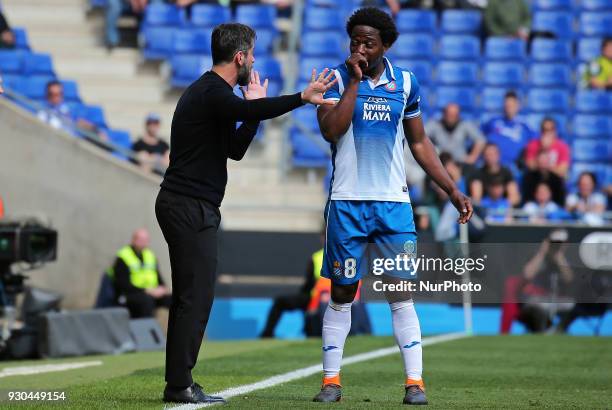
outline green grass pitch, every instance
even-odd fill
[[[608,338],[553,336],[493,336],[467,338],[424,347],[425,380],[430,407],[442,409],[459,408],[560,408],[612,408],[612,340]],[[0,377],[0,408],[33,408],[50,407],[80,409],[162,409],[161,394],[163,387],[163,353],[156,352],[43,361],[0,363],[0,368],[49,363],[101,360],[103,365],[83,369],[26,376]],[[320,386],[320,374],[230,399],[227,408],[291,409],[325,407],[348,409],[360,408],[375,409],[402,408],[403,388],[402,365],[399,354],[350,365],[343,368],[344,399],[339,403],[329,405],[309,402]],[[207,391],[212,392],[261,380],[274,375],[318,363],[320,359],[320,340],[292,341],[206,342],[202,350],[199,364],[194,371],[195,380],[204,385]],[[67,401],[62,403],[16,403],[7,401],[7,391],[66,391]],[[395,342],[390,337],[354,337],[347,341],[345,356],[390,346]]]

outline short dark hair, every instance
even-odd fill
[[[211,46],[213,65],[231,62],[237,52],[241,51],[246,52],[253,46],[256,38],[256,33],[252,28],[246,25],[238,23],[227,23],[216,26],[212,33],[211,40]]]
[[[599,186],[598,185],[598,183],[597,176],[592,172],[585,171],[581,173],[580,172],[579,178],[578,176],[577,182],[584,176],[590,177],[595,187]]]
[[[602,49],[606,47],[608,43],[612,43],[612,37],[606,37],[602,39],[601,49],[602,47]]]
[[[513,90],[508,90],[505,94],[504,99],[513,98],[518,100],[518,94]]]
[[[540,125],[540,129],[543,129],[545,123],[549,122],[553,123],[556,129],[557,127],[557,123],[555,119],[547,116],[542,119]]]
[[[382,41],[384,45],[390,47],[397,39],[399,35],[397,28],[393,19],[389,14],[375,7],[365,7],[357,10],[350,16],[347,22],[346,29],[349,36],[351,36],[354,27],[360,25],[368,26],[378,30]]]
[[[48,93],[48,91],[52,86],[56,86],[57,85],[62,86],[62,83],[58,80],[54,79],[52,80],[51,80],[46,83],[46,87],[45,89]]]
[[[444,167],[445,166],[448,165],[447,164],[452,162],[453,163],[455,162],[452,156],[449,152],[441,152],[439,156],[440,161]]]

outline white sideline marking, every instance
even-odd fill
[[[253,383],[227,389],[216,393],[212,393],[212,395],[221,396],[226,399],[274,386],[307,377],[322,372],[322,364],[318,364],[278,375]],[[348,365],[394,354],[399,352],[398,345],[393,347],[383,348],[343,358],[342,365]],[[425,346],[468,337],[463,333],[454,333],[424,338],[421,345]],[[193,410],[218,404],[221,403],[205,403],[203,404],[186,404],[168,408],[174,410]]]
[[[4,377],[36,374],[52,372],[64,371],[102,365],[102,361],[90,361],[88,362],[77,362],[56,364],[52,364],[32,366],[25,366],[5,368],[0,373],[0,378]]]

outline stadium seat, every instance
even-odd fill
[[[530,113],[524,116],[524,120],[531,129],[537,132],[541,129],[541,125],[542,121],[546,118],[552,118],[555,122],[557,126],[558,133],[562,138],[567,136],[568,124],[567,116],[565,114],[553,113]]]
[[[44,100],[45,98],[46,86],[48,82],[55,79],[55,76],[45,75],[38,75],[34,76],[27,76],[23,91],[28,98],[35,100]]]
[[[389,58],[410,59],[434,59],[434,38],[427,34],[403,34],[398,39],[391,49],[389,51]]]
[[[533,88],[528,91],[528,105],[531,110],[535,112],[567,112],[569,105],[569,92],[564,89],[555,89]]]
[[[148,60],[162,60],[168,58],[172,53],[172,51],[175,28],[171,27],[148,27],[143,30],[145,41],[145,46],[143,50],[144,58]]]
[[[407,33],[414,32],[435,34],[437,30],[436,16],[435,12],[428,10],[401,10],[396,17],[396,22],[397,28],[400,33]]]
[[[321,31],[319,32],[306,32],[301,38],[301,55],[309,57],[335,57],[344,56],[348,51],[344,44],[345,42],[345,36],[341,33],[337,31]]]
[[[340,61],[336,58],[313,58],[305,58],[301,59],[300,63],[299,74],[299,80],[310,80],[311,76],[312,68],[316,69],[318,74],[325,68],[333,69],[339,65]]]
[[[612,94],[604,91],[584,90],[578,92],[575,97],[575,108],[577,112],[584,113],[608,113],[612,112]]]
[[[171,85],[175,87],[187,87],[207,70],[212,66],[212,56],[192,55],[181,55],[172,57],[171,62],[172,72],[171,81]]]
[[[276,9],[274,5],[243,5],[237,7],[236,12],[235,20],[240,23],[248,25],[256,29],[263,28],[275,29]]]
[[[570,87],[572,83],[572,77],[570,68],[565,64],[552,64],[539,63],[531,65],[528,75],[529,79],[529,84],[534,87]]]
[[[592,139],[578,139],[573,141],[572,148],[572,152],[573,156],[576,161],[595,162],[600,162],[609,161],[611,157],[610,148],[610,141],[606,140]]]
[[[53,67],[53,63],[50,55],[45,53],[31,53],[24,55],[23,64],[23,73],[30,75],[46,75],[53,76],[55,75]]]
[[[606,167],[604,164],[589,162],[573,162],[570,168],[570,182],[572,185],[576,183],[579,175],[584,172],[591,172],[596,176],[598,181],[603,181],[606,177]]]
[[[582,10],[595,11],[608,10],[612,10],[612,2],[609,0],[580,0],[580,6]]]
[[[178,29],[173,32],[172,39],[172,54],[211,54],[211,47],[210,49],[212,31],[211,29]]]
[[[150,26],[179,26],[185,23],[185,10],[174,5],[170,5],[161,3],[155,3],[147,6],[144,15],[143,23],[145,27]]]
[[[15,48],[17,49],[26,50],[30,50],[30,48],[27,33],[25,29],[17,27],[16,27],[12,29],[15,39]]]
[[[544,11],[542,12],[536,12],[533,14],[532,27],[532,31],[550,32],[554,33],[558,38],[569,39],[573,38],[573,16],[570,12],[556,11]]]
[[[258,53],[262,51],[266,52],[271,52],[278,33],[276,29],[270,28],[261,28],[257,30],[256,49]]]
[[[15,74],[2,74],[3,83],[3,87],[7,90],[20,94],[25,95],[26,91],[27,77]]]
[[[392,61],[393,64],[399,67],[412,71],[420,85],[426,85],[431,83],[433,70],[432,64],[428,61],[407,59],[405,60],[401,59],[397,59]]]
[[[572,46],[571,42],[564,40],[537,38],[532,41],[530,56],[533,61],[542,62],[570,62],[572,58]]]
[[[532,3],[533,10],[538,11],[543,11],[562,10],[571,11],[573,7],[572,0],[533,0]]]
[[[605,176],[603,179],[599,179],[604,181],[603,185],[606,186],[612,185],[612,165],[608,165],[607,167],[606,165]]]
[[[17,50],[0,50],[0,73],[5,74],[14,74],[21,73],[23,69],[24,52]]]
[[[454,33],[477,34],[480,32],[481,26],[482,16],[481,12],[473,10],[447,10],[442,13],[441,26],[442,31],[446,33]]]
[[[338,31],[338,23],[343,20],[341,13],[337,10],[332,8],[309,8],[305,10],[303,27],[305,32],[312,31],[318,31],[325,30],[329,31],[334,30]]]
[[[111,143],[114,145],[124,149],[131,149],[132,143],[129,132],[127,131],[115,129],[109,129],[105,131]]]
[[[577,51],[577,58],[579,62],[587,62],[592,60],[597,57],[601,54],[602,38],[582,38],[578,40]]]
[[[297,128],[293,128],[290,134],[293,150],[292,161],[294,166],[299,167],[326,167],[329,161],[329,155],[322,147],[310,137]]]
[[[94,124],[100,128],[108,129],[106,122],[103,109],[99,106],[95,105],[82,105],[79,111],[75,113],[75,117],[84,119]]]
[[[277,81],[282,82],[283,78],[280,63],[275,58],[271,57],[261,57],[256,59],[254,66],[254,69],[260,73],[261,82],[266,78],[270,81]]]
[[[63,87],[64,93],[64,100],[67,102],[81,102],[81,98],[78,89],[78,85],[75,81],[71,80],[62,80],[61,82]]]
[[[523,65],[519,63],[501,62],[490,62],[485,65],[483,72],[484,82],[487,86],[515,88],[523,85],[524,75]]]
[[[478,60],[481,54],[480,47],[480,39],[474,36],[468,35],[446,35],[441,38],[440,43],[440,48],[439,50],[440,58],[448,60],[468,60],[473,62]]]
[[[607,12],[583,12],[580,16],[580,35],[588,37],[601,37],[612,36],[612,11]]]
[[[501,112],[503,109],[505,93],[509,90],[505,87],[486,87],[482,90],[481,99],[481,105],[484,110],[488,112]]]
[[[602,115],[579,114],[574,117],[573,128],[574,133],[577,138],[601,138],[603,139],[612,140],[612,119],[610,116]]]
[[[312,130],[319,132],[319,128],[317,118],[316,108],[310,106],[306,106],[306,107],[292,111],[292,117],[294,122],[298,123],[297,128],[304,128]]]
[[[192,7],[190,20],[192,25],[208,28],[214,28],[216,25],[231,21],[231,11],[229,7],[211,4],[197,4]]]
[[[307,0],[305,6],[307,8],[326,7],[331,8],[335,8],[340,6],[344,6],[344,5],[342,1],[332,0]],[[349,2],[352,6],[352,1],[348,1]]]
[[[525,59],[526,53],[526,44],[524,40],[501,37],[490,37],[486,39],[485,48],[485,57],[490,60],[512,60],[516,61]]]
[[[456,103],[461,107],[462,111],[473,112],[476,106],[476,90],[471,87],[448,87],[444,86],[442,87],[438,87],[436,93],[436,102],[435,107],[439,110],[443,108],[450,103]]]
[[[438,84],[451,85],[472,85],[476,83],[478,79],[478,66],[476,63],[462,62],[453,62],[445,61],[438,64],[437,77]]]

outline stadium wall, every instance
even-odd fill
[[[168,282],[170,269],[165,242],[156,222],[154,211],[154,201],[158,190],[159,178],[142,172],[125,161],[115,158],[88,142],[74,137],[64,132],[51,129],[17,107],[0,98],[0,195],[4,199],[7,217],[38,217],[50,222],[58,232],[58,260],[41,268],[27,273],[31,285],[60,292],[65,296],[63,304],[64,308],[89,308],[94,304],[102,273],[112,261],[117,250],[130,241],[132,231],[139,227],[148,228],[151,233],[151,247],[158,255],[162,271]]]

